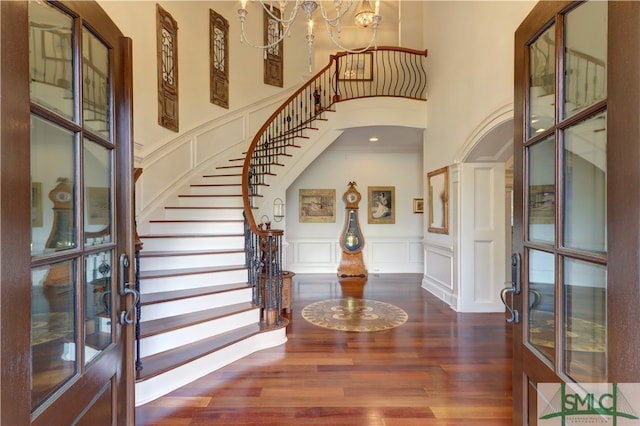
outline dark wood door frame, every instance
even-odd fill
[[[640,359],[637,355],[640,341],[637,325],[640,321],[640,222],[640,194],[634,189],[640,181],[640,78],[640,33],[636,30],[640,25],[640,2],[614,2],[608,3],[607,132],[607,270],[608,382],[640,383]],[[514,251],[524,255],[522,236],[524,219],[523,174],[524,167],[523,145],[526,116],[526,84],[528,73],[522,49],[553,17],[573,3],[568,1],[538,3],[518,29],[515,40],[514,108],[515,112],[514,157]],[[528,384],[524,375],[525,367],[542,363],[523,348],[523,326],[514,326],[513,378],[514,424],[536,424],[536,419],[528,418],[523,410],[527,403]],[[558,381],[557,376],[550,371],[540,373],[539,381]],[[523,313],[524,289],[520,296],[514,297],[514,308]]]
[[[29,248],[31,236],[30,200],[31,186],[29,173],[30,155],[30,103],[28,41],[29,14],[27,1],[0,1],[0,272],[1,276],[0,295],[0,336],[2,343],[0,350],[0,424],[21,425],[31,424],[30,368],[31,302],[31,257]],[[117,238],[123,243],[124,251],[133,254],[133,213],[130,207],[133,203],[132,167],[121,167],[125,164],[133,165],[132,139],[132,85],[131,40],[113,32],[114,25],[102,8],[94,1],[75,2],[59,2],[62,6],[83,16],[98,34],[109,34],[112,40],[118,40],[122,56],[112,58],[114,66],[122,71],[114,81],[114,90],[121,94],[119,103],[114,105],[114,119],[117,123],[118,155],[123,161],[117,171],[116,201],[118,220]],[[134,424],[133,326],[123,327],[116,334],[122,341],[122,356],[107,354],[94,365],[118,364],[123,378],[118,385],[118,391],[125,395],[124,402],[118,405],[113,418],[117,424]],[[54,423],[68,423],[65,419],[79,414],[60,412]],[[74,382],[72,386],[87,389],[95,387],[90,373],[87,387]],[[119,309],[131,300],[116,299],[114,309]],[[39,418],[35,422],[51,424],[52,419],[50,415]],[[129,276],[124,278],[133,283],[133,268],[129,268]]]

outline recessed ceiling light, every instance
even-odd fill
[[[377,142],[379,139],[376,137],[371,137],[370,139],[369,137],[369,142]]]

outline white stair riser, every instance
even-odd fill
[[[147,321],[194,312],[230,305],[252,301],[252,290],[249,286],[242,289],[184,299],[168,301],[141,306],[141,321]]]
[[[217,234],[240,233],[244,233],[244,223],[241,221],[234,221],[224,222],[220,221],[214,222],[192,222],[187,221],[183,222],[150,222],[150,234]]]
[[[229,183],[236,184],[241,183],[243,177],[238,175],[233,175],[234,172],[229,172],[229,174],[232,174],[231,176],[224,176],[218,175],[207,177],[203,176],[199,183],[208,184],[225,184]],[[241,174],[241,171],[236,172]]]
[[[143,338],[140,342],[141,344],[140,357],[145,357],[191,343],[248,325],[257,323],[259,320],[259,309],[253,309],[251,310],[201,323],[160,334]]]
[[[199,185],[193,185],[189,187],[189,193],[195,195],[233,195],[242,193],[242,186],[238,184],[238,185],[205,186]]]
[[[219,369],[231,363],[258,351],[283,344],[287,341],[285,327],[263,332],[214,352],[149,379],[137,382],[135,386],[136,407],[152,401],[201,377]]]
[[[194,268],[212,266],[239,265],[243,265],[246,259],[244,251],[240,252],[228,253],[215,253],[203,255],[192,255],[152,257],[142,257],[140,261],[140,271],[166,270],[171,269],[190,268]]]
[[[165,219],[170,220],[243,220],[243,209],[239,206],[235,208],[203,209],[174,209],[165,209]]]
[[[244,236],[240,235],[235,236],[223,237],[210,236],[212,237],[193,237],[185,236],[166,238],[161,237],[155,238],[142,238],[143,246],[143,250],[152,251],[198,250],[215,249],[244,249]]]
[[[242,196],[238,195],[239,196],[227,196],[217,197],[197,196],[193,197],[189,196],[183,196],[178,198],[178,206],[185,207],[239,207],[243,206]]]
[[[140,283],[142,294],[167,291],[171,291],[220,285],[238,283],[244,283],[248,282],[248,273],[247,269],[234,270],[199,274],[187,275],[175,277],[176,276],[157,278],[141,278]]]

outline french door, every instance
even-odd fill
[[[133,247],[131,105],[131,44],[95,2],[68,2],[22,1],[0,3],[2,68],[1,81],[2,164],[1,241],[2,295],[1,302],[2,336],[2,386],[1,423],[42,425],[63,424],[133,424],[132,323],[129,307],[135,299],[129,283],[133,282]]]
[[[639,324],[639,223],[640,205],[636,187],[640,181],[638,84],[640,77],[638,63],[640,5],[636,2],[562,2],[539,2],[517,30],[515,40],[514,248],[513,300],[514,346],[513,372],[514,424],[551,425],[551,421],[569,420],[570,411],[557,412],[569,406],[564,399],[554,401],[554,395],[544,395],[543,388],[548,383],[564,383],[576,389],[592,383],[640,382],[640,364],[637,358],[640,338],[634,324]]]

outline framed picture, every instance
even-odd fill
[[[395,224],[395,187],[391,186],[370,186],[368,189],[368,223],[373,224]]]
[[[86,196],[87,210],[87,223],[90,225],[109,225],[110,221],[110,211],[109,192],[109,188],[105,187],[88,187]]]
[[[428,195],[428,232],[443,234],[448,234],[448,219],[449,215],[448,194],[449,181],[448,172],[448,167],[444,167],[428,173],[427,177]]]
[[[335,208],[336,194],[334,189],[299,189],[299,223],[331,223],[336,221]]]
[[[41,227],[43,226],[42,186],[42,182],[32,182],[31,203],[31,224],[32,228]]]
[[[529,222],[533,224],[553,224],[555,221],[555,185],[532,185],[529,189]]]
[[[413,201],[413,213],[416,214],[420,214],[424,213],[424,202],[423,198],[414,198]]]
[[[372,64],[373,57],[372,52],[366,52],[364,53],[346,54],[338,58],[338,76],[339,80],[348,81],[373,81]]]

